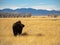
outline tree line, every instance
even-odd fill
[[[17,17],[31,17],[33,15],[30,13],[23,13],[11,12],[0,12],[0,18],[5,18],[12,17],[16,18],[15,17],[19,18]]]

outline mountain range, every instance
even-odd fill
[[[50,10],[44,10],[40,9],[36,10],[38,9],[28,8],[22,8],[18,9],[20,8],[14,10],[12,9],[6,8],[1,10],[0,11],[1,12],[11,12],[24,13],[31,13],[33,15],[45,15],[52,14],[56,14],[60,15],[60,11],[52,10],[48,11]]]

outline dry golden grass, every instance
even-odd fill
[[[38,15],[38,17],[34,16],[36,17],[32,16],[31,18],[0,18],[0,45],[60,45],[60,17],[56,18],[50,18],[52,17],[48,18],[47,16],[43,16],[39,17]],[[23,28],[23,32],[21,33],[25,33],[29,35],[23,35],[15,37],[13,36],[12,27],[13,23],[15,23],[17,21],[19,20],[26,26]]]

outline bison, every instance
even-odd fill
[[[13,32],[14,36],[21,35],[23,27],[24,27],[24,24],[21,23],[21,21],[17,21],[17,22],[13,24]]]

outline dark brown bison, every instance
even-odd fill
[[[20,35],[22,32],[22,30],[24,26],[21,22],[22,21],[17,21],[17,22],[13,24],[13,32],[14,36]]]

